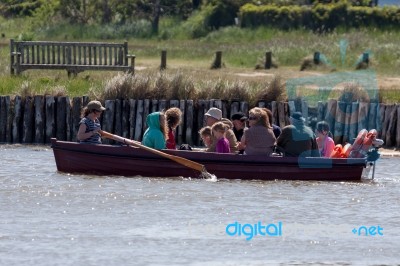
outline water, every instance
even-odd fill
[[[358,183],[305,182],[297,181],[223,181],[213,182],[196,179],[171,178],[167,179],[139,177],[135,178],[71,175],[57,172],[52,150],[46,146],[0,146],[0,265],[239,265],[352,265],[400,264],[400,158],[384,158],[379,160],[374,181]],[[264,225],[271,224],[276,226],[281,222],[281,236],[255,236],[249,241],[246,236],[230,236],[224,231],[230,223],[252,224],[260,222]],[[360,235],[351,232],[358,228],[375,226],[375,235],[366,235],[362,229]],[[229,232],[234,233],[232,225]]]

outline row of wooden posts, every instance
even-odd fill
[[[28,143],[43,144],[50,143],[50,138],[55,137],[60,140],[75,141],[82,109],[90,100],[87,96],[70,98],[66,96],[59,97],[38,95],[34,96],[20,97],[0,96],[0,143]],[[269,102],[259,101],[257,106],[269,108],[273,114],[273,123],[282,127],[289,124],[289,115],[296,111],[302,112],[307,124],[313,128],[318,121],[327,121],[334,136],[335,143],[345,143],[353,140],[361,129],[377,129],[379,138],[383,139],[387,147],[400,147],[400,105],[359,102],[346,103],[333,100],[326,102],[319,102],[316,107],[309,107],[306,101],[299,99],[294,101],[284,102]],[[224,117],[229,118],[233,113],[241,111],[246,114],[251,107],[247,102],[239,101],[225,101],[216,99],[208,100],[166,100],[134,99],[118,99],[114,100],[106,100],[103,104],[107,109],[101,117],[102,128],[106,131],[128,138],[140,141],[146,128],[146,118],[149,113],[175,107],[180,108],[183,114],[181,125],[177,129],[177,142],[193,145],[200,145],[198,133],[199,129],[204,126],[204,115],[210,107],[216,107],[221,109]],[[110,143],[106,139],[104,143]]]
[[[223,64],[222,57],[222,51],[216,51],[215,54],[214,60],[212,64],[211,68],[216,69],[222,68]],[[272,58],[272,52],[270,51],[266,51],[265,54],[263,64],[263,68],[266,69],[271,69],[273,65]],[[160,69],[163,70],[167,68],[167,51],[162,49],[161,54],[161,58]],[[318,52],[314,52],[313,59],[314,64],[317,65],[321,63],[321,53],[317,51]],[[369,54],[367,53],[363,53],[362,56],[361,62],[366,63],[364,64],[369,65]]]

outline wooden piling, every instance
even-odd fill
[[[308,104],[303,98],[301,101],[301,111],[302,115],[305,119],[305,125],[309,125],[310,124],[310,120],[308,112],[309,106],[308,108]]]
[[[180,100],[179,103],[179,107],[182,113],[182,121],[181,125],[177,128],[177,141],[179,145],[185,142],[184,135],[184,128],[186,128],[186,118],[185,120],[186,114],[186,101],[184,100]],[[198,134],[195,132],[191,132],[196,135],[195,136],[194,139],[198,138]],[[193,139],[193,135],[192,138],[190,139]]]
[[[320,52],[316,51],[318,52],[314,52],[313,60],[314,64],[318,65],[320,62]]]
[[[68,95],[67,97],[66,95],[66,139],[67,141],[71,141],[73,136],[72,129],[73,131],[71,112],[71,102]]]
[[[165,112],[168,108],[167,101],[165,100],[159,100],[158,103],[158,109],[159,111],[163,111]]]
[[[395,144],[398,149],[400,146],[400,105],[398,105],[396,106],[397,110],[397,120],[396,131],[396,135],[395,140],[396,138],[396,144]]]
[[[146,124],[147,117],[150,113],[150,101],[149,99],[145,99],[143,105],[143,120],[142,133],[142,137],[145,131],[148,127],[147,122]]]
[[[122,104],[121,123],[121,129],[122,133],[121,136],[125,138],[129,138],[131,137],[130,132],[130,102],[128,99],[124,99],[123,101],[122,99]]]
[[[56,102],[56,136],[58,140],[64,140],[64,142],[67,138],[67,133],[66,135],[67,130],[66,121],[67,113],[66,115],[67,109],[67,98],[64,96],[60,97],[57,97]]]
[[[360,102],[359,108],[358,121],[358,128],[359,130],[363,129],[367,129],[368,127],[368,121],[369,107],[369,103],[365,102]]]
[[[280,102],[277,103],[277,110],[279,125],[282,129],[285,125],[286,127],[286,119],[285,119],[287,116],[285,110],[285,103],[280,101]]]
[[[288,113],[289,118],[294,112],[296,112],[295,102],[293,101],[289,101],[288,104],[288,108],[289,114]]]
[[[7,102],[6,97],[10,98],[8,97],[10,96],[0,96],[0,143],[5,143],[6,141],[7,129],[7,125],[9,113],[9,99],[8,101],[8,105]]]
[[[166,50],[162,50],[161,53],[161,59],[160,70],[165,70],[167,67],[167,52]]]
[[[49,96],[49,95],[45,97],[45,115],[46,119],[45,128],[45,142],[50,144],[51,138],[56,137],[56,100],[54,96]]]
[[[324,121],[326,113],[327,105],[327,103],[326,102],[318,101],[317,106],[317,118],[318,122],[320,121]]]
[[[108,132],[115,132],[114,124],[115,120],[115,113],[116,109],[115,104],[115,100],[105,100],[104,105],[104,106],[107,110],[107,111],[102,113],[103,118],[101,128]],[[115,142],[108,139],[104,139],[101,141],[105,144],[110,144]]]
[[[381,103],[379,106],[378,113],[379,111],[379,117],[377,117],[377,124],[378,138],[381,138],[382,140],[383,132],[383,126],[385,118],[386,105]],[[386,132],[386,129],[385,130]]]
[[[193,145],[193,139],[192,137],[194,121],[193,122],[194,113],[194,109],[193,100],[187,100],[186,103],[186,112],[185,117],[186,125],[185,123],[186,131],[186,137],[185,139],[187,144],[192,145]]]
[[[6,143],[12,143],[12,126],[14,113],[13,112],[13,102],[15,101],[12,101],[10,96],[5,96],[5,104],[7,112],[7,116],[6,133]]]
[[[335,126],[330,130],[333,132],[334,136],[334,142],[337,144],[342,144],[343,142],[343,137],[344,127],[346,116],[346,103],[341,101],[338,101],[336,111],[337,109],[336,115],[336,119],[334,124]]]
[[[44,109],[45,100],[44,96],[40,95],[36,95],[38,96],[34,96],[34,112],[35,120],[34,118],[35,124],[35,134],[34,143],[43,144],[45,143],[45,107]]]
[[[325,120],[328,124],[330,129],[333,130],[335,127],[336,113],[337,105],[337,101],[334,99],[329,99],[327,105],[326,113],[324,121]]]
[[[272,101],[271,104],[272,119],[272,123],[277,125],[280,126],[279,124],[278,113],[277,103],[276,101]]]
[[[215,54],[214,62],[212,64],[211,69],[220,69],[222,66],[222,51],[217,51]]]
[[[241,102],[240,103],[240,112],[241,112],[247,115],[249,110],[249,107],[248,102],[243,101]]]
[[[351,114],[349,130],[349,142],[353,144],[353,140],[358,136],[358,125],[359,103],[357,102],[352,102],[351,107]]]
[[[140,141],[142,140],[142,136],[143,124],[145,121],[143,115],[144,117],[144,101],[142,100],[137,100],[136,105],[137,109],[136,110],[135,131],[134,140]]]
[[[22,112],[23,106],[23,102],[21,96],[16,96],[14,100],[14,115],[12,125],[12,142],[15,143],[20,143],[22,140],[22,133],[21,135],[22,129],[23,114]]]
[[[231,118],[233,114],[237,113],[238,111],[239,113],[239,102],[237,101],[235,101],[231,103],[230,108],[230,117],[228,118]]]
[[[376,129],[377,111],[377,103],[370,103],[369,109],[368,122],[368,127],[367,125],[368,130],[375,129]]]
[[[153,99],[152,101],[151,99],[151,113],[159,111],[158,105],[158,101],[157,99]]]
[[[397,114],[397,109],[395,104],[391,105],[390,106],[390,111],[387,128],[385,141],[386,145],[386,146],[391,147],[395,145],[396,138],[396,134]]]
[[[138,140],[136,139],[136,135],[135,132],[136,130],[136,123],[137,108],[136,110],[137,104],[137,100],[133,99],[129,99],[129,107],[130,105],[129,114],[129,138]]]
[[[389,105],[385,105],[385,110],[384,121],[382,123],[382,133],[381,137],[385,142],[386,145],[386,139],[388,128],[390,121],[390,115],[392,111],[392,105],[388,104]]]
[[[71,121],[72,141],[75,142],[77,141],[77,135],[79,127],[79,123],[81,119],[81,115],[83,106],[83,101],[82,97],[74,97],[72,100],[72,105],[71,114],[72,118]]]
[[[33,134],[34,116],[33,103],[33,99],[31,96],[27,96],[25,99],[23,117],[23,126],[22,143],[32,143],[33,141]]]
[[[265,54],[265,63],[264,68],[266,69],[270,69],[272,65],[272,53],[271,51],[267,51]]]
[[[119,135],[117,136],[122,136],[122,119],[123,115],[122,110],[122,100],[120,99],[115,99],[114,110],[114,134]]]
[[[351,103],[347,103],[346,105],[346,109],[345,120],[343,136],[342,143],[348,143],[350,142],[349,135],[350,130],[351,118],[352,113],[351,111],[352,105]]]

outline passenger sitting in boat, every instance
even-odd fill
[[[331,154],[334,149],[335,145],[334,141],[331,136],[332,136],[328,123],[324,121],[321,121],[317,123],[316,128],[316,134],[317,138],[316,139],[320,153],[322,157],[330,157]]]
[[[142,144],[148,147],[156,149],[165,149],[166,145],[166,140],[168,137],[168,129],[164,113],[162,112],[153,112],[147,116],[146,121],[148,127],[145,132],[143,136]]]
[[[279,150],[284,152],[284,156],[289,157],[320,157],[320,155],[316,141],[316,137],[311,128],[305,125],[305,120],[300,112],[296,112],[290,117],[291,125],[285,126],[282,130],[281,134],[277,140],[277,145]]]
[[[79,128],[77,134],[77,139],[80,143],[95,144],[101,144],[101,137],[99,132],[101,129],[101,125],[99,119],[102,113],[102,111],[107,109],[103,107],[99,101],[90,101],[87,105],[82,111],[82,117],[79,123]]]
[[[217,140],[216,147],[216,152],[219,153],[230,153],[230,146],[229,141],[225,136],[228,129],[228,126],[222,122],[216,122],[212,127],[212,134],[215,138]]]
[[[246,124],[247,118],[244,113],[240,112],[237,112],[231,116],[231,120],[233,124],[233,131],[237,140],[237,141],[241,141],[241,139],[243,135],[245,129],[247,129],[247,128]]]
[[[241,141],[239,147],[245,149],[244,154],[249,155],[266,155],[268,156],[272,154],[274,146],[276,139],[268,118],[266,111],[259,107],[255,107],[249,111],[249,128],[245,131]]]
[[[209,109],[205,115],[205,119],[206,125],[212,127],[215,123],[219,122],[223,122],[224,124],[228,125],[229,129],[226,132],[226,137],[228,140],[230,144],[230,152],[235,154],[238,150],[238,145],[237,140],[234,133],[232,129],[233,125],[231,121],[225,118],[222,118],[222,111],[219,109],[214,107]],[[213,135],[211,145],[207,148],[206,152],[216,152],[216,147],[217,141]]]
[[[272,111],[267,108],[262,108],[263,110],[267,112],[268,118],[270,123],[272,127],[272,129],[276,138],[278,138],[282,131],[280,127],[272,123],[273,117]]]
[[[176,149],[176,137],[175,139],[177,125],[178,126],[180,124],[181,120],[182,113],[180,109],[176,107],[173,107],[168,109],[165,113],[166,118],[168,126],[168,138],[166,144],[167,149]]]
[[[199,132],[200,137],[202,141],[207,148],[212,145],[212,132],[211,127],[207,126],[201,128]]]

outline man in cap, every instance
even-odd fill
[[[233,125],[231,121],[225,118],[222,118],[222,112],[219,108],[211,107],[205,114],[205,118],[206,126],[208,126],[213,127],[211,126],[218,122],[222,122],[229,126],[229,128],[226,132],[226,137],[228,140],[230,144],[230,149],[231,153],[235,153],[238,151],[238,147],[237,140],[234,133],[232,129]],[[212,144],[208,147],[206,151],[209,152],[216,152],[216,145],[217,141],[215,137],[213,135],[212,137]]]
[[[246,124],[247,117],[246,117],[244,113],[240,112],[236,112],[238,113],[234,113],[231,117],[231,120],[233,124],[233,131],[237,139],[237,141],[241,141],[241,139],[243,135],[245,129],[247,129]]]
[[[277,143],[278,149],[284,152],[284,157],[320,157],[320,153],[317,144],[315,135],[311,128],[305,125],[305,120],[300,112],[294,112],[290,118],[291,125],[285,126],[282,130],[282,132],[277,139]]]

